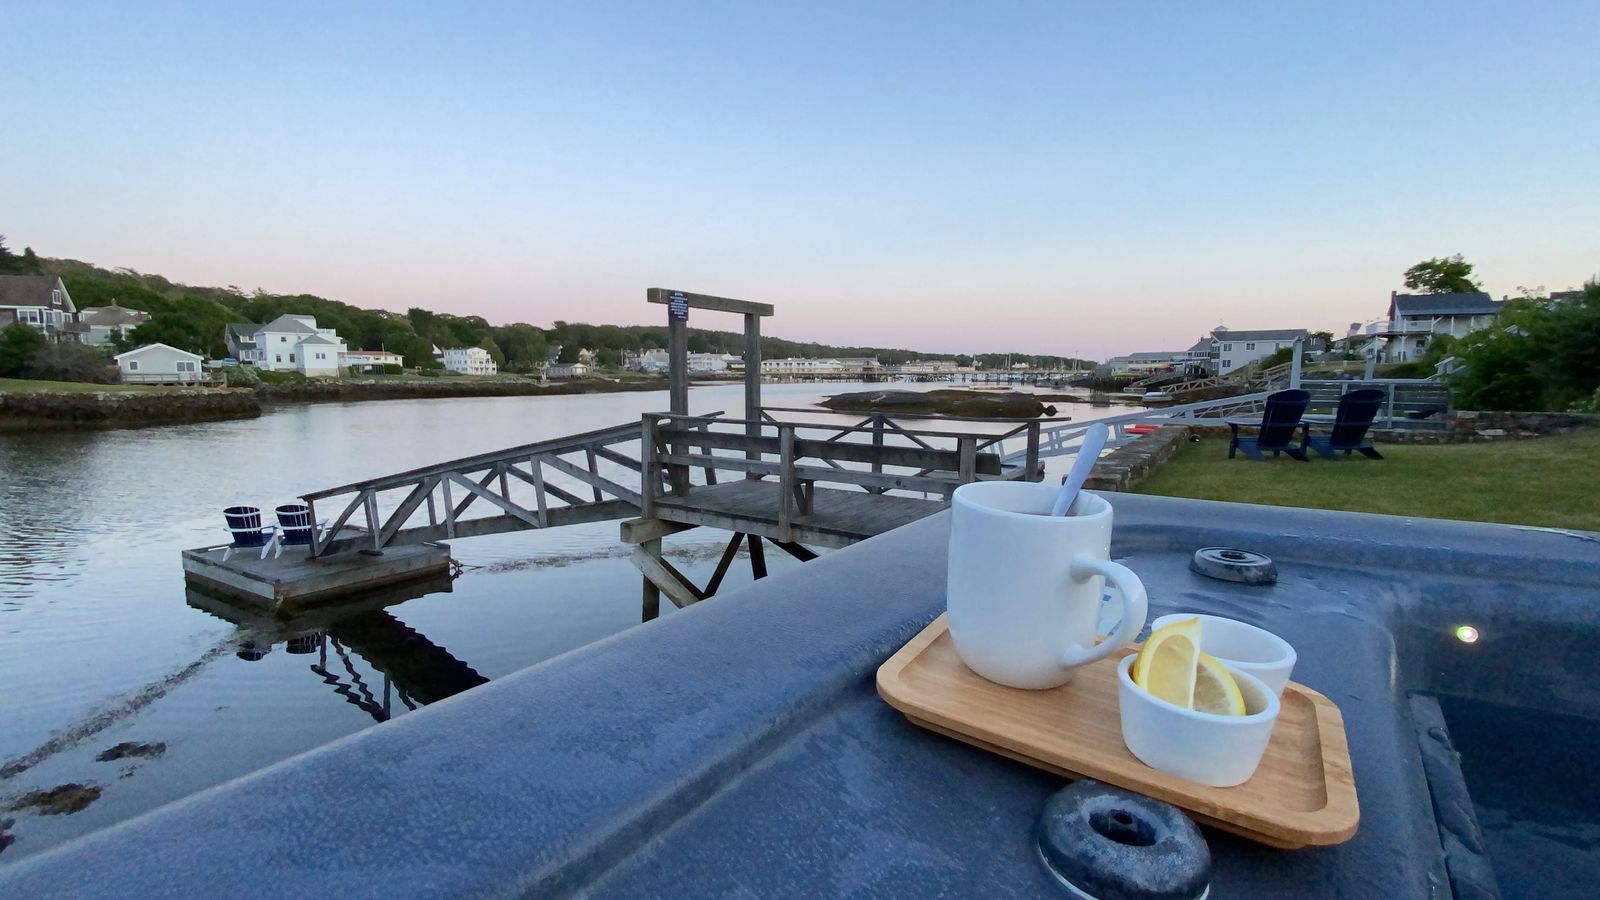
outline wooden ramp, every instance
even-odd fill
[[[946,505],[942,498],[934,499],[878,494],[840,488],[814,488],[809,512],[792,515],[789,525],[790,541],[804,545],[837,548],[880,534],[942,510]],[[679,524],[714,527],[734,532],[777,537],[782,486],[776,481],[739,480],[729,483],[691,487],[683,497],[667,496],[656,500],[657,517]]]

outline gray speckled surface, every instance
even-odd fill
[[[433,897],[580,894],[595,896],[1062,896],[1034,854],[1030,832],[1041,805],[1062,780],[915,728],[875,697],[876,666],[941,611],[947,518],[940,515],[579,650],[1,870],[0,897]],[[1441,852],[1405,692],[1435,671],[1426,640],[1416,652],[1430,664],[1414,671],[1396,653],[1398,634],[1432,633],[1457,602],[1486,591],[1497,599],[1492,614],[1511,619],[1559,589],[1558,611],[1592,626],[1600,608],[1600,546],[1593,535],[1118,495],[1115,553],[1149,584],[1154,615],[1188,608],[1244,618],[1284,635],[1301,653],[1295,677],[1338,702],[1347,723],[1362,809],[1361,832],[1342,846],[1282,853],[1207,829],[1215,861],[1213,897],[1416,897],[1448,894]],[[1205,580],[1186,568],[1194,548],[1222,544],[1266,551],[1279,565],[1279,585],[1254,587]]]

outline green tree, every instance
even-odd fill
[[[15,378],[24,377],[36,353],[49,344],[43,334],[32,326],[20,323],[14,323],[0,331],[0,377]]]
[[[1509,301],[1493,326],[1471,333],[1459,342],[1454,353],[1467,367],[1452,381],[1458,404],[1472,409],[1563,410],[1588,404],[1600,388],[1600,280],[1591,280],[1575,300],[1555,303],[1544,297],[1526,297]]]
[[[1409,289],[1432,293],[1466,293],[1480,290],[1480,284],[1472,279],[1473,265],[1465,261],[1460,253],[1452,257],[1428,259],[1409,268],[1404,274],[1404,284]]]
[[[498,367],[506,365],[506,358],[504,353],[498,344],[491,337],[486,337],[477,345],[488,353]]]
[[[581,350],[580,345],[574,342],[570,342],[562,345],[558,357],[558,362],[565,363],[578,363]]]

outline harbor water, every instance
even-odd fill
[[[332,619],[322,637],[277,642],[269,627],[185,590],[179,549],[225,542],[220,510],[239,503],[269,508],[309,491],[500,448],[628,422],[667,406],[665,392],[536,397],[418,400],[274,407],[259,419],[120,431],[0,435],[0,778],[0,852],[0,866],[358,731],[639,624],[641,583],[612,522],[467,539],[451,545],[463,572],[443,589],[395,605],[379,602]],[[668,558],[703,584],[728,536],[701,528],[667,540]],[[798,407],[855,387],[836,384],[766,385],[767,405]],[[741,386],[716,384],[691,391],[691,411],[741,410]],[[1081,421],[1129,410],[1058,404],[1058,413]],[[735,564],[723,592],[750,581],[748,564]],[[781,552],[766,554],[774,573],[800,564]]]

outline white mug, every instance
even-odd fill
[[[1108,560],[1113,518],[1110,504],[1097,495],[1082,491],[1066,517],[1048,515],[1060,488],[1051,483],[971,482],[954,490],[948,569],[947,602],[950,634],[959,657],[977,674],[996,683],[1023,689],[1049,689],[1069,682],[1076,667],[1105,657],[1128,645],[1144,626],[1147,610],[1146,588],[1128,568]],[[1121,594],[1122,618],[1115,632],[1097,646],[1097,624],[1104,582],[1110,581]]]

